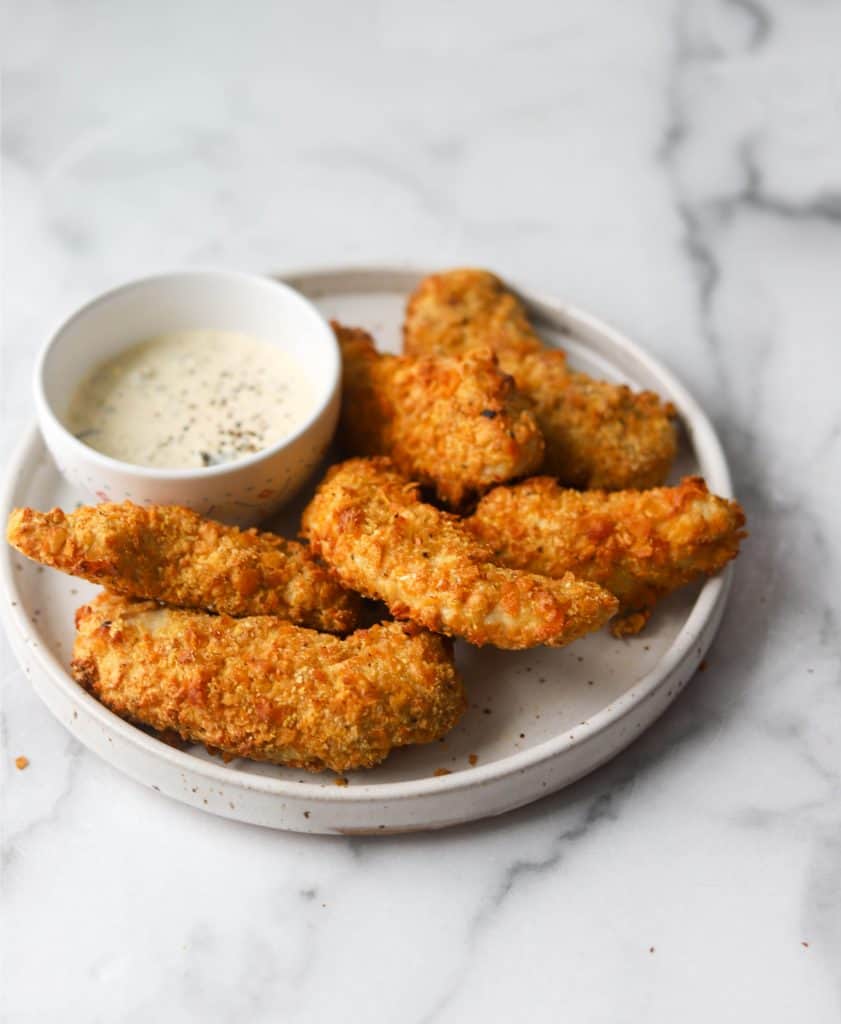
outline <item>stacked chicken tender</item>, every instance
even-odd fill
[[[738,503],[711,495],[699,477],[663,487],[676,451],[673,408],[651,393],[596,380],[568,368],[563,352],[542,346],[519,300],[488,271],[458,270],[425,278],[408,303],[402,356],[382,355],[364,329],[333,324],[343,355],[343,396],[340,437],[351,459],[329,469],[302,519],[303,544],[253,530],[243,531],[207,520],[184,508],[104,504],[70,513],[14,510],[7,538],[23,555],[105,586],[105,593],[79,610],[72,671],[78,681],[119,716],[223,753],[312,769],[346,770],[376,765],[395,747],[438,740],[454,726],[467,706],[449,637],[511,650],[564,645],[611,622],[614,634],[627,637],[642,629],[661,596],[720,569],[737,554],[745,519]],[[394,620],[359,628],[374,611],[364,598],[383,603]]]

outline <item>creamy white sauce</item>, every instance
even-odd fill
[[[84,443],[105,454],[132,464],[163,468],[190,468],[215,465],[240,459],[275,444],[298,428],[312,411],[312,394],[305,374],[294,358],[275,346],[242,333],[211,330],[184,330],[163,334],[137,344],[97,367],[81,384],[71,402],[65,424]]]

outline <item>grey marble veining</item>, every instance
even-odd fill
[[[724,623],[707,665],[670,711],[625,754],[569,790],[502,818],[438,834],[371,840],[278,835],[196,813],[139,788],[73,742],[28,687],[4,640],[0,640],[2,867],[0,1019],[10,1021],[464,1022],[526,1017],[535,1021],[836,1021],[841,1017],[841,542],[841,405],[838,394],[841,305],[841,8],[837,3],[749,0],[559,3],[251,3],[114,4],[11,0],[5,7],[3,106],[4,335],[0,381],[4,451],[32,418],[29,381],[35,350],[55,322],[92,294],[129,277],[181,263],[266,268],[390,260],[432,265],[483,263],[594,311],[623,328],[678,373],[711,414],[722,436],[751,528]],[[32,761],[25,773],[11,766],[18,752]]]

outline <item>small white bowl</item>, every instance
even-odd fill
[[[132,501],[139,504],[183,504],[207,516],[238,525],[253,525],[276,511],[293,496],[323,457],[336,428],[340,397],[341,359],[333,331],[311,303],[292,288],[268,278],[230,271],[182,271],[138,280],[103,294],[70,317],[51,337],[42,350],[35,370],[35,398],[38,422],[45,441],[63,477],[101,501]],[[279,346],[292,355],[309,378],[313,411],[301,427],[281,441],[245,458],[220,465],[193,469],[162,469],[129,464],[98,452],[75,437],[63,421],[79,383],[99,364],[138,342],[168,331],[194,328],[240,331]]]

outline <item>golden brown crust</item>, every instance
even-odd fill
[[[543,471],[558,477],[567,486],[612,490],[653,487],[665,481],[677,449],[673,407],[649,391],[635,392],[626,386],[596,380],[568,368],[563,352],[542,346],[519,300],[494,276],[482,270],[456,270],[427,277],[409,300],[404,328],[404,349],[409,354],[457,354],[479,346],[490,347],[498,356],[501,368],[514,377],[518,388],[532,403],[537,421],[547,445]]]
[[[542,645],[560,646],[602,626],[618,607],[615,599],[601,588],[568,575],[558,581],[494,565],[489,549],[470,535],[459,519],[419,500],[417,485],[406,481],[387,458],[354,459],[331,469],[304,514],[303,528],[313,547],[335,571],[340,581],[368,596],[382,599],[396,617],[409,619],[429,629],[464,638],[477,645],[489,644],[513,650]]]
[[[504,351],[521,354],[540,351],[544,346],[531,325],[520,301],[508,290],[500,279],[486,270],[466,268],[430,275],[425,278],[408,300],[403,331],[405,351],[410,354],[459,354],[484,345],[499,353]]]
[[[77,634],[72,665],[73,677],[116,714],[160,731],[176,732],[183,740],[202,743],[224,754],[315,770],[346,771],[378,764],[393,747],[436,740],[453,728],[467,704],[446,640],[390,622],[340,639],[267,616],[236,619],[199,612],[167,609],[155,604],[104,594],[77,612]]]
[[[474,515],[464,522],[477,538],[489,544],[500,564],[557,577],[569,572],[602,585],[621,600],[620,616],[611,626],[616,634],[638,633],[647,620],[656,601],[669,592],[696,579],[715,573],[737,555],[746,520],[740,504],[710,494],[702,478],[686,477],[679,486],[640,491],[614,492],[580,492],[563,489],[552,478],[533,478],[515,486],[496,488],[481,500]]]
[[[495,356],[489,349],[479,349],[453,357],[401,357],[379,354],[370,335],[362,330],[332,323],[343,354],[343,382],[340,436],[344,448],[353,455],[389,455],[403,474],[433,488],[441,500],[455,508],[494,485],[533,473],[543,460],[544,440],[527,402],[515,391],[513,379],[500,370]]]
[[[358,621],[361,605],[359,598],[340,587],[303,544],[253,530],[242,531],[201,517],[191,510],[177,506],[139,506],[129,502],[80,508],[68,515],[58,508],[45,514],[28,508],[12,510],[6,536],[15,548],[31,559],[100,584],[122,595],[159,600],[179,607],[200,608],[236,616],[272,614],[309,627],[340,633],[352,631]]]

